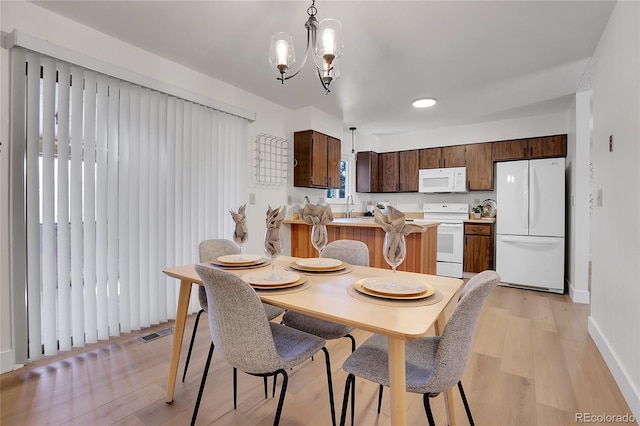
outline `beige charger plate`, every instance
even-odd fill
[[[326,266],[313,266],[305,264],[301,265],[297,260],[291,263],[290,266],[292,268],[300,271],[313,272],[332,272],[339,271],[346,268],[349,264],[345,262],[342,262],[338,264],[334,264]]]
[[[404,295],[381,293],[373,291],[363,286],[363,281],[366,279],[362,279],[357,281],[353,284],[355,289],[359,292],[367,295],[382,298],[396,300],[414,300],[426,298],[434,294],[435,292],[435,288],[425,283],[427,290],[422,293],[416,294]]]
[[[264,257],[259,255],[245,254],[235,254],[231,255],[225,255],[217,257],[215,260],[217,263],[225,265],[238,265],[255,264],[264,261]]]
[[[290,288],[302,285],[306,283],[308,279],[304,276],[301,276],[297,281],[290,283],[283,284],[267,285],[251,284],[250,282],[251,287],[257,290],[277,290]]]

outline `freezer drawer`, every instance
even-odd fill
[[[498,235],[496,250],[496,270],[501,277],[501,282],[514,285],[530,287],[560,293],[564,293],[564,238]]]

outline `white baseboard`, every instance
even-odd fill
[[[16,365],[15,360],[15,355],[13,350],[8,350],[0,352],[0,373],[4,373],[7,372],[12,371],[23,366],[24,365]]]
[[[635,389],[628,373],[620,363],[615,353],[612,349],[608,341],[601,331],[591,315],[588,320],[588,331],[604,359],[621,391],[635,418],[640,420],[640,389]]]
[[[567,281],[569,292],[571,298],[574,303],[590,304],[590,292],[586,290],[576,290],[571,283]]]

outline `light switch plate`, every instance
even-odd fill
[[[256,200],[255,202],[255,193],[249,193],[249,204],[255,204]]]

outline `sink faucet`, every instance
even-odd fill
[[[351,218],[352,216],[353,209],[349,209],[349,205],[354,205],[353,195],[349,194],[346,199],[345,213],[347,218]]]
[[[308,196],[306,194],[304,197],[304,204],[310,204],[310,200]]]

